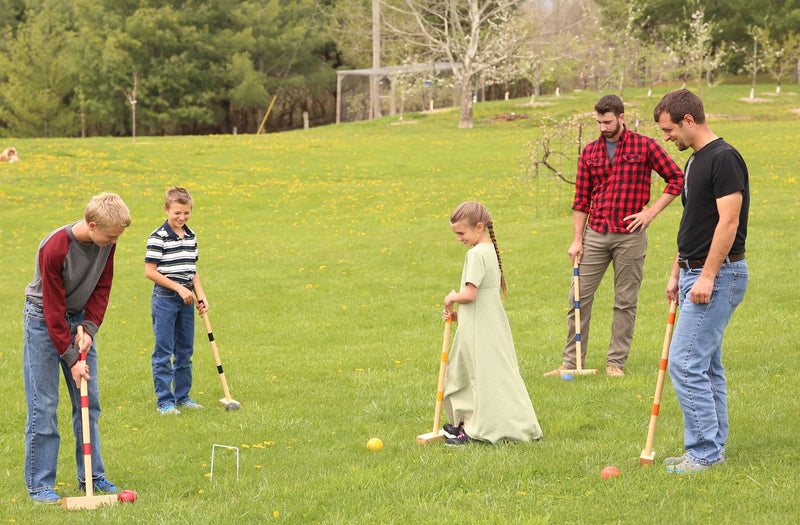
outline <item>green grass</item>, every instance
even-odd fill
[[[798,159],[800,97],[789,90],[767,103],[744,103],[749,86],[723,86],[703,91],[713,130],[740,149],[751,170],[752,200],[748,249],[751,282],[746,297],[727,330],[724,348],[732,426],[726,466],[697,476],[675,477],[659,466],[637,466],[645,440],[667,315],[664,293],[681,209],[676,202],[652,224],[637,326],[626,378],[580,377],[571,382],[541,376],[560,361],[571,272],[566,254],[571,235],[570,189],[548,186],[545,180],[520,185],[520,163],[544,116],[559,118],[591,112],[597,92],[537,98],[548,106],[519,106],[520,101],[478,104],[474,130],[458,130],[455,111],[408,115],[400,126],[396,118],[262,136],[231,136],[122,139],[16,140],[22,161],[0,167],[0,307],[3,311],[0,394],[6,401],[0,445],[5,467],[0,473],[0,522],[55,523],[68,519],[60,508],[34,505],[27,498],[23,477],[25,402],[22,381],[21,310],[40,238],[52,229],[80,217],[88,197],[102,190],[121,193],[135,220],[119,243],[111,302],[99,339],[103,451],[109,477],[121,487],[137,490],[139,501],[69,517],[92,523],[439,523],[451,516],[464,523],[792,523],[800,515],[797,442],[798,349],[795,338],[799,303],[791,264],[798,257]],[[431,430],[442,331],[441,300],[458,282],[465,249],[454,240],[447,218],[452,208],[465,199],[481,199],[493,214],[511,293],[506,305],[523,374],[546,437],[537,443],[470,447],[417,446],[415,436]],[[233,396],[244,404],[239,412],[225,412],[218,402],[222,392],[201,321],[197,325],[193,396],[208,409],[171,419],[156,414],[150,367],[150,283],[143,275],[145,237],[162,221],[163,191],[174,183],[189,187],[196,200],[191,225],[200,234],[200,272],[211,306],[210,316]],[[664,389],[655,448],[659,458],[682,451],[682,420],[670,383]],[[588,366],[602,368],[609,333],[612,296],[609,273],[596,301]],[[67,397],[62,393],[59,493],[78,496]],[[649,99],[639,90],[626,90],[629,118],[641,114],[640,130],[658,135],[648,116],[661,93]],[[208,478],[213,443],[240,447],[241,473],[237,482],[233,452],[217,450],[213,481]],[[514,111],[531,118],[491,124],[489,118]],[[619,479],[602,480],[599,470],[613,463],[623,472]],[[375,435],[386,443],[382,452],[367,452],[364,444]],[[686,157],[669,144],[666,149],[682,164]]]

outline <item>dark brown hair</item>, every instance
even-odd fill
[[[658,122],[662,113],[667,113],[674,124],[680,123],[687,114],[692,115],[696,124],[703,124],[706,120],[703,103],[699,96],[686,89],[679,89],[667,93],[659,102],[656,106],[653,113],[655,122]]]
[[[616,95],[605,95],[599,99],[594,108],[598,114],[604,114],[612,111],[617,118],[622,114],[624,114],[624,104],[621,98]]]

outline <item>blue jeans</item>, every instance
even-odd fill
[[[74,382],[69,368],[61,358],[51,340],[46,324],[42,307],[26,301],[24,312],[24,340],[23,371],[27,405],[27,413],[25,433],[25,479],[28,492],[32,494],[55,486],[60,436],[58,429],[57,410],[59,399],[59,367],[65,378],[72,406],[72,423],[75,440],[75,448],[78,482],[84,483],[84,464],[80,389]],[[104,477],[105,472],[100,450],[98,419],[101,413],[99,399],[97,353],[94,341],[86,357],[91,379],[88,384],[90,432],[93,479]],[[81,314],[66,318],[73,335],[85,316]]]
[[[697,463],[706,465],[715,463],[721,459],[728,435],[729,427],[727,404],[727,389],[724,368],[722,364],[722,342],[725,329],[734,311],[743,299],[748,283],[748,269],[745,260],[724,263],[716,276],[710,302],[706,304],[695,304],[687,299],[690,291],[703,269],[682,269],[679,280],[679,294],[680,312],[669,351],[669,373],[683,412],[684,426],[684,446],[689,457]]]
[[[154,284],[151,305],[151,310],[155,344],[151,361],[155,392],[159,408],[170,404],[174,405],[188,401],[192,383],[192,360],[194,338],[195,304],[186,305],[178,293]]]

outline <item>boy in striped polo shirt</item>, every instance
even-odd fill
[[[173,187],[166,192],[164,209],[168,219],[148,237],[146,249],[145,264],[145,275],[154,282],[151,308],[155,344],[152,359],[152,370],[158,409],[162,415],[179,415],[178,406],[188,409],[204,408],[189,396],[192,384],[192,360],[194,337],[194,319],[195,291],[198,297],[205,297],[196,266],[198,255],[195,233],[185,225],[191,215],[193,204],[192,196],[185,188]],[[202,314],[209,310],[207,301],[197,303],[197,310]]]

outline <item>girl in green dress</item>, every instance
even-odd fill
[[[459,291],[452,290],[444,299],[444,318],[458,322],[446,371],[443,406],[450,423],[443,427],[448,436],[445,442],[449,445],[461,445],[473,440],[494,443],[502,440],[513,441],[527,441],[539,439],[542,433],[526,387],[520,374],[511,331],[501,298],[508,295],[491,216],[483,205],[473,200],[461,204],[451,213],[450,224],[459,241],[470,247],[466,255]],[[457,311],[452,308],[456,304],[460,305]]]

